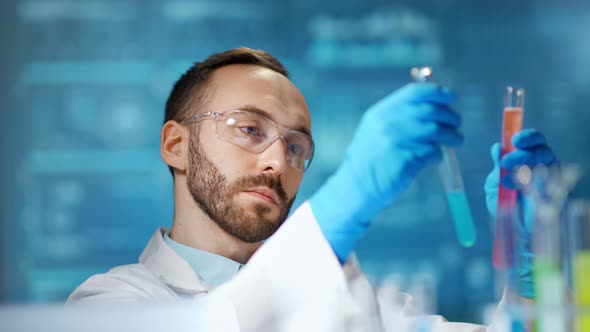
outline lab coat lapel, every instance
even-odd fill
[[[148,270],[157,275],[172,289],[179,292],[196,294],[209,291],[207,287],[199,276],[187,262],[178,255],[164,242],[163,235],[167,230],[162,227],[157,229],[139,258],[140,263],[145,265]]]

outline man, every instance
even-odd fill
[[[379,329],[378,306],[367,282],[351,254],[358,240],[363,236],[372,218],[403,192],[421,170],[441,159],[440,145],[459,146],[462,142],[459,115],[449,106],[455,99],[454,92],[432,84],[410,84],[382,99],[365,113],[341,165],[330,179],[281,226],[286,219],[305,171],[311,162],[314,152],[309,111],[302,95],[289,80],[287,72],[280,62],[264,51],[240,48],[216,54],[190,68],[176,83],[167,102],[165,122],[161,131],[161,156],[173,173],[175,210],[172,230],[158,229],[140,257],[139,263],[115,268],[105,274],[93,276],[73,292],[67,302],[134,302],[199,298],[213,289],[221,289],[218,294],[226,294],[234,308],[240,327],[256,328],[245,308],[255,299],[259,298],[278,307],[302,303],[304,295],[312,289],[320,293],[333,288],[346,301],[356,302],[354,317],[360,317],[365,330]],[[519,152],[529,154],[520,163],[535,159],[540,150],[549,151],[542,136]],[[316,295],[318,308],[329,308],[328,299]],[[288,299],[277,304],[276,293],[289,292]],[[289,310],[265,308],[278,316]],[[263,241],[276,232],[274,236],[263,246]],[[540,135],[535,131],[523,136]],[[245,263],[244,271],[234,279]],[[349,299],[343,291],[353,294]],[[344,264],[344,273],[338,263]]]

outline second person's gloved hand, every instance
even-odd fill
[[[464,139],[457,130],[461,121],[460,116],[449,106],[456,98],[454,93],[437,85],[429,83],[407,85],[385,97],[366,111],[346,152],[345,157],[337,170],[319,190],[310,199],[311,208],[321,229],[340,261],[344,262],[368,227],[371,219],[408,188],[419,172],[427,166],[440,161],[442,157],[440,145],[459,146]]]
[[[498,196],[500,177],[500,168],[507,170],[507,174],[501,179],[502,185],[509,189],[516,189],[513,179],[513,172],[518,167],[524,165],[532,167],[542,164],[548,166],[556,163],[557,159],[549,147],[543,134],[533,129],[524,129],[513,136],[512,143],[517,149],[500,159],[500,143],[495,143],[491,149],[491,156],[494,163],[494,168],[488,175],[484,187],[486,195],[486,202],[488,210],[495,220],[497,213]],[[515,226],[518,238],[518,246],[516,247],[517,263],[514,269],[510,271],[511,276],[517,280],[519,295],[528,298],[534,298],[535,293],[534,288],[533,270],[532,235],[534,217],[526,212],[530,209],[520,192],[518,196],[521,204],[523,223],[519,221]]]
[[[513,181],[514,176],[513,172],[520,166],[526,165],[532,167],[542,164],[548,166],[558,162],[552,151],[547,144],[545,136],[537,130],[533,129],[524,129],[515,134],[512,139],[512,143],[516,150],[507,154],[500,161],[500,152],[501,148],[500,143],[495,143],[492,147],[490,152],[494,164],[494,168],[488,175],[485,182],[484,188],[486,195],[486,204],[489,212],[495,219],[497,211],[498,192],[500,177],[500,167],[508,171],[508,172],[501,181],[503,186],[509,189],[517,189]]]

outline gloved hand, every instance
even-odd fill
[[[507,154],[500,160],[500,143],[495,143],[491,149],[491,156],[494,163],[494,168],[488,175],[484,187],[486,195],[486,205],[495,222],[497,214],[497,208],[500,174],[500,168],[507,170],[507,174],[501,179],[502,185],[509,189],[517,189],[513,181],[513,171],[519,166],[526,165],[533,167],[542,164],[549,166],[556,163],[557,159],[549,147],[543,134],[534,129],[524,129],[513,136],[512,141],[517,150]],[[530,205],[519,191],[518,196],[522,219],[515,224],[518,245],[516,249],[517,260],[514,269],[510,271],[511,277],[516,279],[520,295],[527,298],[534,298],[535,293],[533,276],[532,229],[534,218],[530,213]]]
[[[427,166],[439,162],[442,158],[440,145],[459,146],[464,138],[457,131],[461,121],[460,116],[448,106],[456,99],[455,93],[432,83],[420,83],[407,85],[385,97],[367,110],[363,116],[342,162],[337,170],[327,181],[310,199],[311,208],[321,229],[340,261],[344,262],[368,227],[371,219],[403,192],[407,189],[418,173]]]

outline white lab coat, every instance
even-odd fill
[[[379,307],[373,290],[360,268],[354,256],[342,268],[324,237],[307,202],[298,208],[279,230],[260,248],[235,278],[211,292],[188,263],[175,253],[163,240],[162,229],[158,229],[140,256],[139,263],[117,267],[106,273],[93,276],[75,289],[68,299],[68,303],[112,303],[155,302],[205,299],[206,306],[203,323],[209,331],[380,331],[385,327],[380,316],[395,317],[395,331],[409,331],[418,319],[429,324],[431,331],[485,331],[485,326],[461,323],[448,323],[441,316],[412,317],[411,296],[399,293],[397,298],[403,300],[394,307]],[[387,325],[391,328],[391,318]]]

